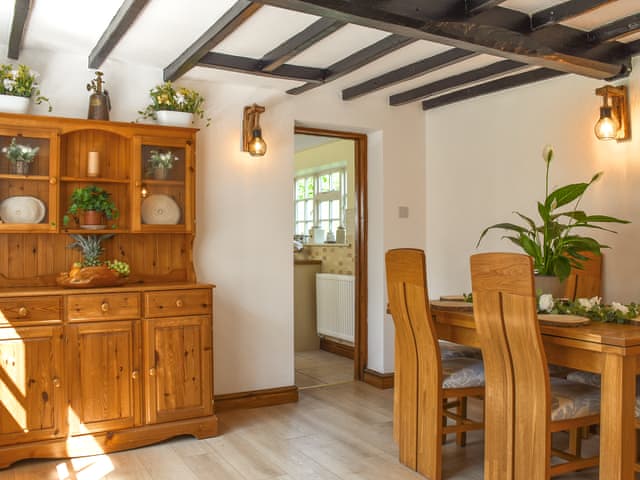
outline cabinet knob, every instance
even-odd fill
[[[142,182],[138,180],[136,180],[135,183],[135,187],[140,187],[142,186]]]
[[[101,305],[100,307],[101,311],[105,313],[109,311],[110,307],[108,302],[104,301]]]
[[[61,386],[61,382],[59,378],[58,377],[54,377],[52,380],[54,387],[59,388]]]
[[[24,317],[28,316],[29,312],[29,311],[26,307],[22,306],[18,308],[18,316],[20,317]]]
[[[138,378],[139,374],[140,373],[136,370],[134,370],[133,372],[132,370],[131,378],[135,380]]]
[[[49,180],[50,185],[55,185],[57,184],[57,180],[56,177],[51,177]]]
[[[176,302],[176,307],[181,308],[183,307],[184,303],[182,299],[177,299]]]
[[[156,369],[154,368],[150,368],[149,371],[149,375],[151,376],[155,376],[156,372]]]

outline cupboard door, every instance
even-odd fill
[[[145,401],[147,423],[157,423],[203,416],[212,414],[212,343],[211,320],[208,316],[181,317],[144,320]]]
[[[67,327],[68,336],[67,363],[69,365],[70,397],[69,422],[71,433],[75,435],[92,432],[129,428],[141,423],[140,400],[141,389],[139,383],[139,328],[139,321],[107,321],[73,325]]]
[[[62,327],[0,327],[0,445],[4,445],[50,439],[64,435],[64,423],[65,387],[62,376]]]

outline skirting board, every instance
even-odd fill
[[[394,384],[394,373],[381,373],[368,369],[364,369],[364,382],[369,384],[380,389],[384,389],[393,388]]]
[[[321,337],[320,342],[320,349],[325,351],[339,355],[354,360],[354,346],[338,342],[326,337]]]
[[[298,400],[298,389],[294,384],[293,386],[265,389],[252,391],[233,393],[214,396],[214,404],[216,412],[235,409],[242,409],[262,407],[297,402]]]

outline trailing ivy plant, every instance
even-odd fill
[[[71,195],[71,203],[68,208],[66,213],[63,218],[63,224],[67,226],[71,218],[78,224],[80,223],[79,218],[80,213],[90,211],[97,211],[103,213],[108,220],[113,220],[119,218],[119,212],[115,205],[111,199],[111,194],[105,190],[94,185],[89,185],[83,188],[76,188]],[[116,228],[115,224],[111,227]]]

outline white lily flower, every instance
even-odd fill
[[[548,144],[544,146],[542,153],[543,158],[546,163],[550,163],[552,159],[553,155],[553,147]]]
[[[544,294],[540,296],[539,300],[539,304],[538,306],[540,311],[549,312],[553,309],[554,305],[554,300],[552,295],[550,294]]]
[[[578,297],[577,302],[579,306],[587,311],[589,311],[592,309],[593,305],[589,299],[585,298],[579,298]]]
[[[601,302],[602,298],[598,296],[595,296],[591,298],[590,297],[589,301],[591,305],[591,309],[592,308],[601,304]]]
[[[630,313],[629,312],[629,308],[626,306],[620,303],[616,302],[612,302],[611,307],[612,309],[620,312],[624,314]]]

